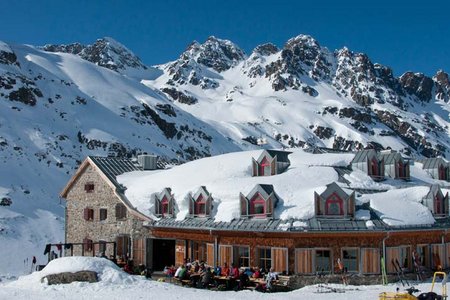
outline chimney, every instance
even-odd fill
[[[155,155],[149,155],[145,154],[147,155],[139,155],[138,157],[138,161],[139,165],[143,168],[144,171],[149,170],[156,170],[157,168],[157,158],[159,158]]]

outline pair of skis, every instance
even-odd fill
[[[410,285],[404,274],[403,270],[398,260],[399,259],[392,259],[391,262],[394,267],[395,272],[396,270],[397,276],[399,280],[402,284],[402,286],[405,286],[405,282],[408,286]]]

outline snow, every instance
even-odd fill
[[[284,293],[262,293],[254,291],[213,291],[181,287],[174,284],[145,279],[143,276],[135,276],[125,273],[107,259],[87,257],[67,257],[51,261],[42,271],[23,276],[16,280],[0,282],[0,299],[33,299],[37,300],[58,299],[146,299],[203,299],[264,299],[285,300],[304,299],[327,300],[368,299],[378,299],[378,295],[382,292],[395,292],[397,288],[403,289],[399,284],[391,283],[385,286],[377,285],[345,286],[341,284],[325,284],[321,286],[315,285]],[[41,280],[44,276],[61,272],[74,272],[83,270],[96,271],[99,275],[99,282],[94,283],[80,282],[74,282],[69,284],[49,285]],[[431,287],[430,279],[424,283],[412,282],[422,292],[430,291]],[[434,291],[440,294],[443,286],[438,282],[434,287]],[[337,290],[341,292],[332,292],[332,289]]]
[[[429,187],[424,186],[392,190],[385,192],[373,194],[366,194],[361,197],[364,201],[370,202],[370,206],[376,211],[378,216],[387,224],[393,226],[410,225],[415,224],[419,225],[434,224],[435,221],[429,209],[420,203],[422,199],[429,191]]]
[[[204,184],[214,199],[212,216],[216,222],[222,221],[227,222],[240,217],[239,202],[239,193],[246,195],[251,191],[256,184],[272,184],[280,200],[275,209],[275,217],[284,220],[294,219],[299,220],[308,220],[314,216],[314,192],[321,193],[325,190],[327,185],[338,180],[338,176],[332,166],[345,166],[350,164],[354,154],[311,154],[295,148],[289,156],[291,165],[287,171],[279,175],[266,177],[251,177],[251,159],[260,157],[261,151],[249,151],[232,153],[194,161],[162,171],[141,171],[126,173],[118,177],[118,181],[128,188],[124,194],[138,210],[152,217],[153,204],[150,200],[152,194],[161,192],[165,187],[170,187],[174,194],[177,210],[177,220],[183,220],[188,213],[189,208],[186,196],[189,192],[193,194]],[[434,224],[435,221],[429,209],[421,203],[422,198],[428,193],[429,189],[428,183],[413,177],[409,183],[402,180],[387,179],[383,182],[376,182],[361,171],[356,170],[344,177],[351,182],[349,187],[379,190],[379,193],[365,194],[357,198],[359,204],[368,203],[381,219],[389,225],[400,226]],[[370,221],[370,210],[361,209],[356,211],[356,219]],[[287,223],[281,223],[280,229],[287,230],[291,225]],[[351,189],[339,183],[350,194]],[[305,227],[294,223],[292,226]],[[421,174],[413,167],[416,173]]]
[[[9,45],[4,42],[0,41],[0,52],[4,52],[11,53],[13,52],[9,46]]]
[[[166,187],[171,187],[178,208],[177,219],[182,220],[188,213],[189,207],[185,196],[189,193],[194,194],[200,186],[205,186],[214,198],[215,222],[228,221],[240,217],[239,200],[239,193],[246,195],[253,189],[256,184],[272,184],[280,200],[275,211],[275,217],[285,220],[292,218],[301,219],[310,219],[313,215],[313,199],[315,191],[319,193],[326,189],[326,185],[338,179],[337,172],[330,166],[340,166],[349,164],[353,156],[352,154],[312,154],[296,149],[289,156],[291,167],[285,172],[276,176],[262,177],[251,177],[251,164],[252,158],[257,159],[262,151],[252,151],[238,152],[202,159],[184,164],[165,171],[138,171],[122,174],[116,179],[127,188],[125,195],[138,210],[149,215],[153,208],[153,204],[150,200],[153,193],[159,193]],[[147,182],[152,182],[151,186]]]

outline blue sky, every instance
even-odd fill
[[[367,53],[373,61],[392,67],[397,76],[408,70],[424,73],[431,76],[440,68],[450,72],[450,5],[445,1],[387,1],[381,0],[370,3],[363,1],[263,1],[227,0],[193,1],[189,0],[181,1],[168,0],[162,1],[118,1],[114,0],[44,1],[5,1],[0,22],[0,41],[41,45],[48,43],[65,43],[78,42],[89,44],[101,37],[111,36],[132,50],[148,65],[163,63],[177,58],[192,40],[202,42],[210,35],[232,40],[248,54],[258,44],[271,42],[280,47],[290,38],[302,33],[312,35],[322,45],[332,50],[346,46],[354,51]]]

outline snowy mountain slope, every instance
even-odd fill
[[[0,206],[0,243],[12,245],[0,253],[8,262],[8,266],[0,264],[0,274],[8,272],[17,273],[24,258],[42,254],[44,243],[63,240],[63,208],[57,195],[85,155],[105,155],[109,153],[121,156],[129,156],[141,152],[155,153],[167,162],[189,161],[201,157],[263,147],[267,148],[323,146],[349,150],[371,144],[377,147],[388,147],[419,155],[449,154],[449,106],[450,84],[447,72],[440,71],[432,78],[411,71],[396,79],[388,67],[372,63],[366,55],[343,49],[332,52],[307,35],[291,38],[282,48],[269,44],[257,46],[249,56],[232,42],[211,37],[204,43],[192,43],[178,60],[150,68],[124,46],[110,38],[99,39],[91,45],[48,45],[41,47],[0,43],[0,195],[12,201],[11,206]]]
[[[43,260],[42,254],[45,243],[63,241],[63,209],[58,198],[59,193],[78,165],[88,155],[106,155],[110,153],[121,156],[127,156],[143,152],[158,154],[163,161],[182,161],[241,149],[233,142],[228,140],[208,124],[173,106],[164,94],[147,87],[129,76],[94,64],[73,54],[45,52],[31,46],[19,45],[8,45],[1,43],[0,48],[0,185],[3,197],[12,200],[11,206],[0,206],[0,243],[11,247],[3,247],[0,254],[8,260],[8,265],[0,265],[0,273],[10,270],[13,265],[22,265],[24,259],[36,255]],[[7,254],[11,249],[22,249],[19,255]],[[25,246],[30,240],[33,246]]]
[[[353,52],[346,48],[333,52],[322,46],[310,36],[300,35],[287,41],[282,50],[271,44],[260,45],[247,57],[237,45],[211,36],[204,44],[194,43],[175,61],[158,67],[165,73],[155,80],[143,80],[146,85],[158,88],[172,98],[179,107],[208,122],[213,122],[219,131],[236,139],[243,139],[256,144],[258,139],[265,139],[272,147],[316,145],[351,150],[372,144],[378,147],[391,147],[405,152],[428,156],[449,154],[449,117],[450,107],[448,101],[450,83],[446,72],[440,71],[431,79],[420,73],[407,72],[397,79],[389,67],[372,63],[367,55]]]

